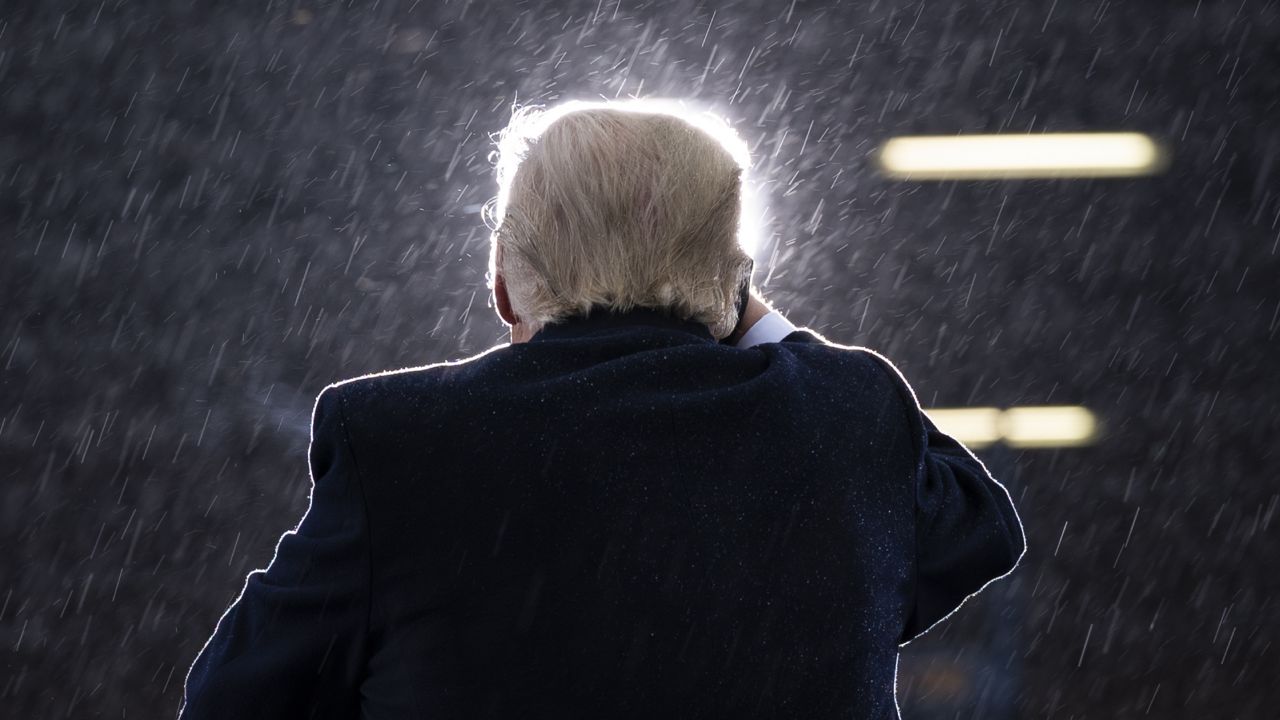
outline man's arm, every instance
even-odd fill
[[[913,390],[898,369],[886,358],[871,350],[867,353],[886,369],[905,405],[917,455],[915,487],[916,499],[916,567],[913,600],[899,644],[910,642],[959,608],[966,600],[990,583],[1012,571],[1027,550],[1023,526],[1008,491],[989,473],[983,463],[960,442],[941,432],[920,408]]]
[[[370,578],[367,516],[357,473],[346,436],[339,387],[330,386],[321,393],[314,406],[308,459],[313,484],[310,505],[298,526],[281,537],[269,567],[249,573],[239,597],[221,617],[214,632],[193,663],[186,678],[180,720],[207,718],[322,718],[355,717],[359,711],[359,684],[363,673],[370,600]]]
[[[958,441],[941,432],[921,409],[908,381],[887,358],[863,348],[887,372],[907,412],[916,458],[915,496],[916,504],[916,569],[912,604],[899,643],[904,644],[924,633],[992,581],[1010,573],[1026,552],[1024,529],[1007,490],[993,478],[978,458]],[[764,342],[779,342],[786,338],[801,342],[828,342],[815,331],[796,327],[779,312],[769,309],[753,295],[752,303],[758,303],[755,323],[748,327],[736,346],[745,347]]]
[[[736,344],[737,347],[747,348],[757,344],[771,342],[778,342],[797,329],[786,317],[776,310],[770,310],[762,317],[755,321]]]
[[[747,305],[737,326],[732,333],[720,342],[737,347],[746,348],[762,343],[779,342],[798,329],[784,315],[770,306],[757,291],[753,290],[747,293]]]

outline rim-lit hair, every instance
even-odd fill
[[[740,235],[744,174],[750,163],[748,148],[723,119],[709,112],[691,112],[678,103],[648,99],[605,102],[571,101],[549,109],[529,106],[514,109],[510,124],[496,136],[497,197],[485,206],[485,220],[492,229],[488,282],[491,291],[498,271],[503,274],[515,312],[534,329],[601,304],[622,312],[637,306],[662,308],[679,317],[706,323],[717,340],[728,335],[736,324],[738,288],[752,269]],[[500,245],[503,268],[496,263]]]

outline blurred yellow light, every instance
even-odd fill
[[[942,432],[970,447],[984,447],[1001,439],[1000,424],[1001,412],[998,408],[976,407],[974,408],[938,408],[927,410],[926,414]]]
[[[1088,409],[1077,406],[1041,406],[1037,407],[1016,407],[1005,411],[1001,419],[1002,434],[1008,445],[1015,447],[1069,447],[1089,444],[1096,437],[1097,423],[1095,416]]]
[[[891,139],[879,150],[878,159],[882,172],[890,178],[918,180],[965,179],[998,179],[1137,176],[1158,172],[1165,167],[1165,155],[1159,144],[1144,133],[1117,133],[999,134],[989,135],[931,136],[900,137]]]
[[[930,408],[924,412],[941,431],[971,448],[982,448],[998,442],[1021,448],[1070,447],[1091,444],[1098,436],[1098,423],[1094,414],[1086,408],[1078,406],[1030,406],[1010,408],[1006,410],[990,407],[956,408]]]

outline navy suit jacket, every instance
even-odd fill
[[[625,313],[599,311],[547,326],[526,343],[500,346],[462,361],[359,377],[325,387],[315,402],[309,460],[313,483],[310,505],[297,527],[281,536],[269,567],[251,573],[187,675],[181,718],[895,718],[897,650],[959,607],[967,597],[1013,569],[1026,549],[1022,525],[1006,490],[964,446],[940,432],[921,411],[911,388],[890,361],[868,349],[833,344],[802,328],[779,341],[741,349],[716,342],[706,326],[644,308]]]

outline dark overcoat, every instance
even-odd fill
[[[500,346],[462,361],[359,377],[325,387],[315,402],[309,459],[313,485],[309,508],[297,526],[281,537],[269,567],[253,572],[188,671],[182,718],[271,718],[895,718],[897,651],[1016,565],[1026,549],[1022,526],[1008,492],[966,448],[934,427],[896,366],[870,349],[837,345],[806,329],[745,349],[717,343],[705,325],[638,308],[628,313],[596,312],[547,326],[526,343]]]

